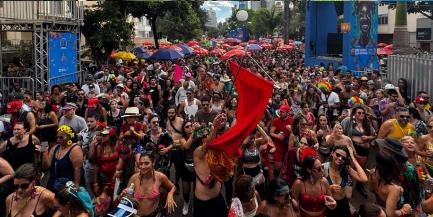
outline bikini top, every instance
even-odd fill
[[[205,181],[201,180],[200,176],[198,175],[196,176],[200,183],[206,187],[210,189],[211,188],[212,188],[216,185],[217,179],[216,181],[215,177],[210,174],[206,177]]]
[[[307,193],[307,191],[304,182],[304,193],[301,193],[301,196],[299,200],[300,206],[306,210],[313,212],[318,212],[323,211],[323,209],[325,206],[325,196],[323,193],[321,183],[320,185],[321,189],[321,193],[319,197],[315,198]]]
[[[325,165],[324,177],[325,177],[330,185],[335,184],[331,177],[329,172],[330,162],[326,162]],[[340,186],[343,188],[347,186],[351,186],[352,185],[352,181],[350,176],[348,174],[344,177],[341,177],[342,179],[340,183]],[[341,176],[341,173],[340,174]]]
[[[154,184],[153,183],[151,191],[146,195],[141,195],[140,191],[138,190],[134,191],[134,198],[140,200],[146,199],[150,200],[154,202],[158,200],[159,198],[160,193],[158,187]]]

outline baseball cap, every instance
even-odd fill
[[[63,106],[63,110],[76,109],[78,108],[75,103],[66,103],[64,107]]]
[[[386,90],[394,90],[397,88],[392,84],[386,84],[384,88]]]
[[[99,102],[98,98],[90,98],[88,101],[88,108],[96,108],[98,103],[99,103]]]
[[[21,100],[17,100],[13,101],[12,101],[8,103],[7,104],[7,113],[13,113],[20,109],[22,107],[23,103]]]

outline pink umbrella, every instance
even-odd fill
[[[242,51],[243,47],[239,45],[235,45],[237,46],[233,46],[229,48],[230,50],[237,49],[241,49]]]

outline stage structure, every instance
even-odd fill
[[[33,45],[33,71],[29,78],[34,82],[33,91],[46,91],[51,85],[67,82],[78,82],[81,69],[79,53],[81,49],[79,41],[80,37],[80,28],[83,24],[83,13],[84,5],[83,1],[75,1],[70,0],[66,1],[1,1],[0,6],[0,43],[0,48],[2,47],[1,41],[7,40],[1,37],[7,36],[6,32],[31,32]],[[20,78],[12,78],[2,77],[2,89],[11,84],[9,82]],[[2,61],[2,49],[0,49],[0,66],[1,73],[4,67]]]
[[[356,75],[361,76],[363,71],[370,71],[378,68],[378,61],[376,53],[377,47],[378,11],[378,5],[377,1],[344,1],[337,2],[307,1],[306,11],[305,64],[308,66],[314,66],[324,62],[325,65],[332,63],[336,67],[340,64],[347,66],[347,68],[355,72]]]

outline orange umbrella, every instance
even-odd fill
[[[210,52],[210,53],[214,55],[224,55],[222,54],[226,53],[226,51],[222,49],[215,49]]]
[[[240,49],[234,49],[232,50],[231,50],[227,52],[219,58],[221,59],[219,60],[226,60],[232,58],[234,56],[238,56],[236,57],[241,58],[245,55],[245,51]]]

